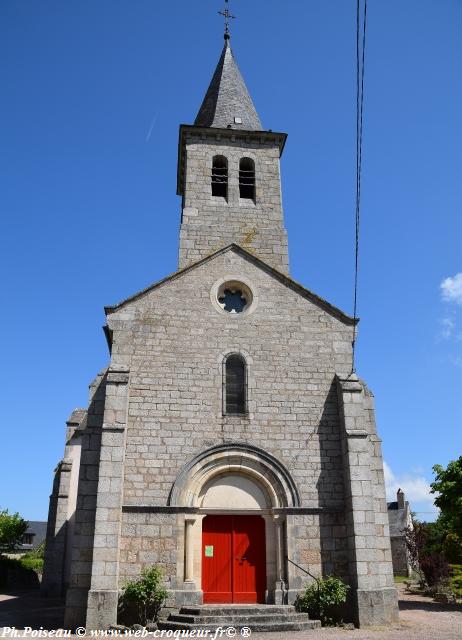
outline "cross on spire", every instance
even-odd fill
[[[223,10],[224,11],[219,11],[218,13],[224,17],[224,23],[225,28],[224,37],[225,41],[230,39],[229,24],[230,19],[233,19],[237,17],[233,15],[232,15],[229,10],[228,6],[228,0],[225,0],[225,6]]]

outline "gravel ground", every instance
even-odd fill
[[[396,585],[399,590],[400,623],[391,628],[378,628],[363,630],[346,630],[330,628],[304,632],[294,632],[290,634],[291,640],[329,640],[334,638],[340,640],[462,640],[462,605],[446,605],[435,603],[429,598],[406,594],[403,585]],[[273,633],[258,633],[252,635],[252,640],[274,640],[287,637],[283,634]]]
[[[289,634],[275,633],[256,633],[251,636],[252,640],[293,640],[329,640],[334,638],[338,640],[462,640],[462,606],[437,604],[428,598],[406,594],[403,585],[397,585],[399,589],[400,607],[400,623],[391,628],[378,628],[363,630],[344,630],[336,628],[328,628],[303,632],[293,632]],[[62,626],[62,603],[58,600],[41,599],[36,593],[0,595],[0,639],[11,637],[2,633],[2,627],[8,626],[20,629],[27,625],[37,629],[42,626],[46,629],[55,629]],[[23,637],[18,633],[17,638]]]

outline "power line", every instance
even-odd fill
[[[354,279],[354,292],[353,315],[355,322],[353,326],[352,353],[352,372],[355,372],[356,323],[357,319],[358,283],[359,253],[360,213],[361,195],[362,144],[363,130],[364,79],[366,36],[367,0],[364,0],[364,6],[362,24],[363,28],[362,33],[362,43],[361,37],[360,0],[357,0],[356,25],[356,196],[355,219],[355,256]]]

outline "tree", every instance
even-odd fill
[[[420,522],[413,517],[413,525],[404,529],[405,542],[408,552],[409,560],[413,569],[419,577],[419,580],[422,587],[426,584],[431,587],[438,585],[448,577],[449,567],[445,558],[441,552],[442,538],[444,534],[438,522],[432,523]]]
[[[420,559],[420,567],[426,582],[429,587],[433,587],[438,586],[447,581],[449,574],[449,566],[445,558],[442,553],[435,553],[428,556],[425,556]]]
[[[434,465],[433,470],[436,475],[435,479],[431,484],[431,492],[438,494],[435,500],[435,504],[441,511],[450,531],[462,538],[462,455],[457,460],[451,461],[445,470],[441,465]]]
[[[446,559],[449,563],[458,564],[462,564],[462,542],[457,533],[449,532],[444,539],[442,547],[443,553]]]
[[[426,534],[426,539],[423,550],[423,555],[428,556],[437,553],[441,553],[444,540],[449,530],[446,524],[440,514],[436,521],[421,523],[425,526]]]
[[[406,527],[403,531],[410,564],[412,568],[419,577],[422,587],[425,581],[425,577],[420,565],[420,560],[423,554],[423,551],[428,539],[428,533],[426,523],[422,523],[413,518],[413,523],[411,527]]]
[[[29,523],[20,516],[19,513],[9,514],[8,509],[0,511],[0,551],[4,551],[11,552],[15,551],[21,542],[22,538],[28,527]]]

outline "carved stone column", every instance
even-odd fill
[[[274,515],[276,558],[276,580],[274,594],[274,598],[275,604],[284,604],[286,586],[285,583],[285,565],[284,556],[285,558],[284,550],[285,546],[284,535],[284,517],[280,515]]]
[[[193,527],[195,523],[196,519],[187,517],[185,520],[185,582],[194,582],[194,550]]]

